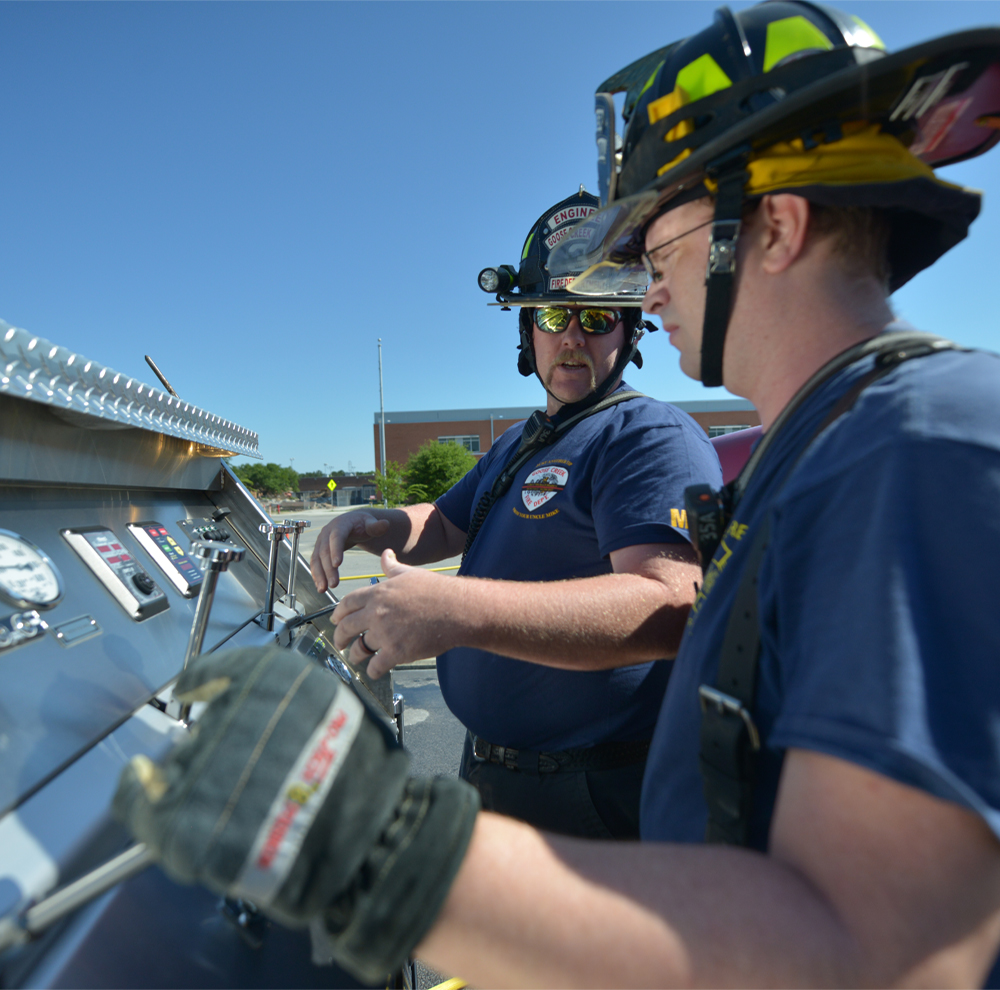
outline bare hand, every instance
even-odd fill
[[[392,550],[386,550],[380,559],[386,577],[383,582],[351,593],[344,597],[332,615],[336,628],[334,643],[341,651],[351,644],[349,658],[355,665],[369,659],[367,672],[370,677],[378,678],[397,665],[437,655],[460,644],[460,606],[458,602],[463,579],[442,577],[431,572],[400,563]]]
[[[367,541],[385,535],[390,525],[389,520],[377,518],[370,513],[360,510],[342,514],[326,525],[321,532],[314,549],[310,564],[310,568],[317,590],[321,593],[339,584],[339,568],[343,562],[344,551],[353,546],[362,545]]]

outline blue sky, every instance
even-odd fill
[[[715,4],[705,2],[567,3],[0,3],[2,169],[0,181],[0,318],[148,382],[154,380],[142,357],[151,353],[182,397],[259,432],[263,457],[297,468],[370,468],[374,462],[371,420],[378,407],[377,338],[382,336],[386,409],[434,409],[541,404],[541,386],[515,372],[516,315],[489,308],[474,279],[483,266],[515,261],[528,228],[542,211],[583,184],[597,188],[591,94],[601,80],[636,57],[709,24]],[[986,191],[984,210],[969,239],[895,296],[896,309],[916,324],[974,346],[997,348],[994,295],[1000,227],[1000,152],[944,170],[945,177]],[[965,27],[1000,23],[1000,2],[900,2],[844,4],[876,29],[891,50]],[[666,339],[656,333],[645,342],[646,367],[629,373],[630,384],[664,400],[701,399],[714,394],[682,376]]]

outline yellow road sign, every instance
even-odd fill
[[[331,492],[335,490],[337,486],[336,482],[331,478],[330,478],[327,484],[327,487]]]

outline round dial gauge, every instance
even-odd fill
[[[0,529],[0,596],[16,607],[25,608],[51,608],[59,602],[63,593],[61,578],[54,564],[44,552],[14,532]]]

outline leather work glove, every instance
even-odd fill
[[[384,721],[370,713],[354,691],[309,658],[280,648],[245,648],[197,658],[178,679],[174,695],[183,702],[211,702],[188,736],[157,765],[144,756],[135,757],[122,774],[113,805],[115,813],[178,883],[200,883],[217,893],[249,901],[286,926],[321,929],[326,947],[339,964],[371,982],[399,968],[432,925],[464,856],[479,805],[475,789],[456,779],[412,779],[407,776],[409,759]]]

